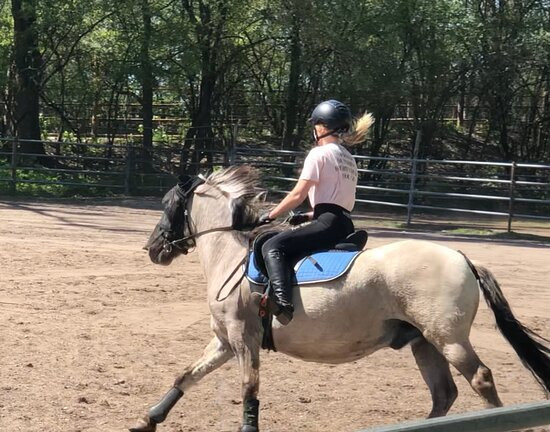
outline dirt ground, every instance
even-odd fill
[[[202,277],[196,253],[179,259],[167,268],[152,264],[142,247],[159,216],[157,201],[140,200],[69,203],[0,200],[0,432],[63,431],[124,431],[171,386],[175,375],[198,356],[211,336]],[[429,394],[408,347],[399,351],[383,350],[357,362],[336,366],[304,363],[276,353],[262,353],[261,424],[263,432],[300,431],[305,432],[350,431],[424,417],[432,407]],[[496,275],[518,318],[527,326],[548,337],[550,333],[550,244],[533,241],[485,241],[377,228],[371,231],[370,247],[409,237],[424,237],[466,252],[471,259],[484,261]],[[236,432],[241,417],[240,382],[234,359],[207,377],[181,400],[158,432],[207,431]],[[544,399],[544,394],[494,326],[494,319],[482,302],[472,333],[473,344],[482,359],[492,369],[501,397],[506,405]],[[461,376],[453,371],[460,393],[451,413],[483,409],[483,405]]]

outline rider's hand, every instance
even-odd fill
[[[274,220],[269,217],[270,212],[266,212],[259,216],[257,223],[257,226],[265,225],[270,223]]]
[[[303,224],[301,223],[307,222],[311,219],[310,218],[308,214],[299,212],[290,215],[287,220],[288,223],[293,226]]]

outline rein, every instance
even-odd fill
[[[203,231],[186,236],[166,243],[179,249],[183,249],[178,245],[181,243],[187,240],[194,239],[203,235],[208,234],[213,232],[217,232],[230,231],[234,229],[230,226],[225,226],[227,227],[222,227],[214,228]]]
[[[223,298],[220,298],[221,293],[226,285],[237,272],[240,267],[245,263],[248,257],[248,250],[245,255],[237,265],[222,285],[216,295],[215,299],[217,302],[221,302],[227,299],[241,283],[245,276],[245,272],[239,277],[237,281]]]
[[[239,262],[231,273],[226,279],[218,291],[215,298],[216,302],[221,302],[227,299],[241,283],[245,276],[245,272],[242,274],[226,295],[222,298],[219,297],[226,285],[237,272],[240,267],[245,263],[248,257],[248,249],[244,257]],[[234,228],[230,226],[214,228],[189,235],[179,239],[166,243],[164,248],[168,253],[171,251],[171,247],[173,246],[181,250],[186,250],[178,244],[187,240],[194,239],[203,235],[215,232],[225,232],[234,230]]]
[[[234,291],[238,287],[245,276],[245,272],[240,276],[236,282],[229,291],[223,298],[220,298],[221,293],[227,284],[231,279],[237,272],[240,267],[245,263],[248,257],[248,249],[246,254],[239,262],[231,273],[226,279],[218,291],[215,298],[216,302],[221,302],[227,299]],[[222,232],[231,231],[235,229],[230,226],[225,227],[213,228],[193,234],[187,236],[167,243],[170,246],[174,246],[179,249],[183,249],[177,244],[187,240],[196,238],[203,235],[214,232]]]

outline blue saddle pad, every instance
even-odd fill
[[[358,255],[364,251],[352,251],[354,252],[335,250],[332,250],[315,253],[302,259],[296,264],[294,268],[298,285],[311,284],[330,281],[338,278],[344,275],[349,269]],[[251,282],[259,284],[267,284],[267,279],[254,264],[254,253],[251,251],[246,269],[246,276]]]

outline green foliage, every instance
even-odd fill
[[[360,150],[381,154],[408,153],[417,130],[423,130],[422,154],[430,157],[452,147],[444,145],[447,135],[462,137],[450,157],[540,160],[550,159],[550,8],[547,3],[528,0],[505,2],[449,0],[360,0],[348,3],[329,0],[242,1],[192,0],[173,2],[153,0],[106,2],[102,0],[39,0],[36,27],[42,59],[41,82],[41,125],[44,136],[72,140],[86,139],[112,142],[143,135],[143,81],[150,73],[154,95],[153,141],[219,148],[229,145],[235,124],[239,125],[239,140],[248,143],[306,148],[311,144],[307,119],[313,105],[331,96],[348,102],[355,113],[371,110],[377,118],[370,143]],[[9,1],[0,0],[0,102],[14,91],[14,83],[7,80],[14,35]],[[4,119],[11,119],[13,106],[0,104],[0,134]],[[457,119],[457,104],[466,109],[465,120]],[[391,120],[408,116],[406,121]]]
[[[5,95],[5,90],[8,85],[8,74],[7,72],[10,66],[11,60],[11,50],[13,38],[13,21],[10,14],[9,9],[10,2],[4,0],[0,0],[0,118],[3,112],[2,105]]]
[[[82,173],[69,173],[46,170],[37,165],[35,169],[31,168],[17,169],[17,184],[16,189],[17,195],[30,196],[65,197],[88,196],[104,196],[113,194],[112,188],[100,186],[106,180],[100,176]],[[10,166],[4,163],[0,163],[0,179],[7,179],[11,178],[11,170]],[[12,183],[3,180],[0,184],[0,195],[9,195],[11,192]],[[119,188],[118,193],[122,192]]]

